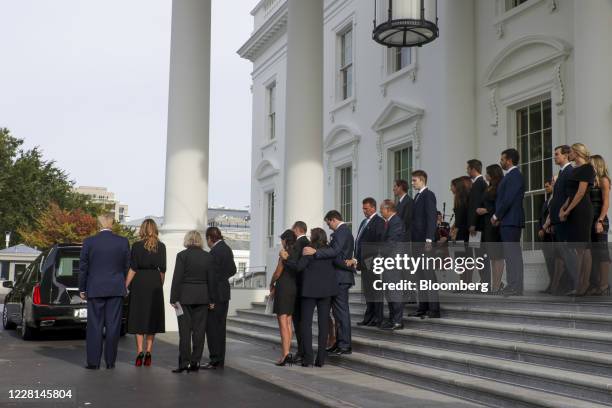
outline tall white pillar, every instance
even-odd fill
[[[323,184],[324,180],[322,143],[323,113],[323,0],[288,0],[286,112],[285,168],[284,183],[284,228],[290,227],[297,220],[305,221],[309,227],[321,226],[323,217]]]
[[[168,121],[164,217],[164,223],[162,227],[162,238],[167,248],[168,269],[164,291],[166,303],[166,330],[177,330],[176,317],[174,311],[168,304],[176,254],[183,249],[182,243],[185,232],[195,229],[203,233],[207,225],[209,149],[210,68],[211,10],[211,0],[174,0],[172,6],[172,18]]]
[[[612,36],[612,2],[607,0],[574,1],[575,22],[574,31],[575,38],[574,45],[576,126],[574,135],[568,135],[568,142],[584,142],[593,154],[601,154],[612,168],[612,82],[610,78],[612,73],[612,47],[610,43]]]

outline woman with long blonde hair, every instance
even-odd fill
[[[575,167],[571,176],[567,183],[566,191],[568,198],[559,212],[560,221],[567,221],[569,241],[572,245],[576,255],[577,263],[577,271],[569,271],[574,279],[575,288],[567,294],[573,296],[581,296],[585,295],[590,285],[590,278],[592,263],[590,246],[591,236],[591,227],[593,219],[593,208],[590,197],[590,193],[595,181],[595,170],[590,162],[590,153],[583,143],[576,143],[571,146],[569,159],[575,163]]]
[[[601,155],[592,155],[591,162],[596,174],[594,186],[591,191],[590,198],[594,209],[591,235],[593,260],[593,275],[591,281],[592,285],[587,294],[596,296],[609,295],[610,291],[608,280],[608,275],[611,261],[608,246],[608,241],[609,221],[607,215],[610,203],[610,193],[611,181],[608,169],[605,161]]]
[[[142,224],[139,232],[140,240],[132,246],[130,267],[126,281],[126,286],[130,292],[130,303],[128,317],[128,333],[135,334],[136,340],[137,354],[135,365],[139,367],[143,365],[150,366],[152,361],[152,350],[155,334],[165,332],[165,323],[163,287],[166,269],[166,249],[164,244],[159,240],[157,224],[151,219],[146,219]]]

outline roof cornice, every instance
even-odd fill
[[[258,57],[262,54],[272,41],[276,39],[286,32],[288,17],[288,3],[285,2],[263,23],[261,27],[254,32],[248,40],[237,52],[240,56],[253,62]]]

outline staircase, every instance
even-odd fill
[[[575,302],[566,297],[551,297],[525,296],[506,299],[498,296],[441,294],[442,319],[405,318],[405,329],[392,333],[369,327],[358,327],[354,323],[361,320],[365,306],[360,292],[354,290],[350,295],[353,326],[353,355],[329,356],[328,363],[348,370],[394,382],[400,388],[407,385],[426,389],[490,407],[540,407],[563,408],[612,406],[612,302],[606,303],[607,298],[584,298]],[[280,344],[276,316],[265,314],[265,303],[253,303],[251,309],[238,311],[236,316],[228,318],[228,337],[272,348]],[[406,315],[415,309],[415,305],[406,305]]]

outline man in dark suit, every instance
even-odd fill
[[[491,218],[492,224],[500,226],[500,234],[503,245],[508,281],[508,287],[502,291],[504,296],[510,296],[523,295],[523,264],[522,251],[520,245],[521,234],[525,224],[525,217],[523,207],[525,188],[523,176],[517,166],[519,162],[519,152],[515,149],[507,149],[501,153],[500,165],[505,172],[505,176],[498,185],[495,207],[495,213]]]
[[[435,194],[427,187],[427,173],[422,170],[417,170],[412,173],[412,185],[415,192],[411,228],[411,237],[413,243],[419,243],[413,256],[420,256],[422,252],[430,252],[436,235],[437,225],[437,203]],[[436,318],[440,318],[440,309],[437,292],[433,291],[417,291],[419,298],[418,309],[412,316]],[[436,279],[434,271],[420,270],[416,272],[419,280],[429,280],[435,283]]]
[[[414,204],[413,199],[408,194],[408,181],[399,179],[394,182],[393,189],[393,193],[397,200],[396,207],[397,215],[404,221],[404,229],[409,241],[411,237],[411,227],[413,206]]]
[[[208,338],[208,345],[210,362],[203,366],[204,369],[211,369],[222,368],[224,365],[226,342],[226,321],[227,317],[231,291],[229,279],[236,274],[236,267],[232,250],[223,239],[221,232],[218,227],[209,227],[205,234],[208,245],[215,264],[217,287],[217,300],[214,309],[210,310],[206,327],[206,334]]]
[[[567,245],[569,240],[567,222],[559,219],[559,211],[568,198],[566,186],[569,180],[572,176],[574,169],[569,159],[569,154],[571,150],[570,146],[566,145],[556,146],[554,153],[554,159],[555,163],[560,169],[554,185],[552,196],[550,203],[549,214],[543,228],[547,230],[551,230],[555,244],[555,280],[559,280],[563,275],[564,270],[571,271],[577,270],[577,262],[575,254],[572,254]],[[562,287],[554,288],[558,290],[578,287],[575,278],[575,274],[571,273],[565,275],[566,280],[562,280]]]
[[[383,239],[391,253],[390,256],[394,257],[401,248],[396,244],[408,241],[405,231],[405,223],[399,216],[396,211],[396,206],[393,201],[386,199],[381,205],[380,211],[382,216],[385,220]],[[404,328],[403,321],[403,316],[404,304],[403,299],[404,293],[396,291],[389,291],[384,293],[387,298],[389,313],[389,319],[380,328],[387,330],[398,330]],[[385,272],[383,277],[386,282],[400,283],[402,276],[401,271],[391,270]]]
[[[310,247],[304,248],[303,255],[314,255],[316,259],[334,259],[339,287],[338,295],[332,299],[332,310],[336,323],[337,329],[336,344],[327,350],[340,355],[345,354],[351,354],[352,350],[351,335],[351,326],[349,306],[349,288],[355,284],[354,274],[356,270],[351,266],[347,265],[347,261],[352,260],[354,248],[354,239],[351,231],[348,225],[344,223],[341,214],[335,210],[331,210],[326,215],[324,220],[329,228],[334,231],[331,235],[330,247],[317,250]]]
[[[125,279],[130,266],[130,249],[128,240],[113,233],[112,228],[115,219],[112,214],[104,214],[97,218],[101,226],[101,231],[96,235],[84,240],[80,255],[80,265],[79,286],[80,296],[83,300],[87,300],[87,339],[86,343],[87,353],[87,369],[99,369],[103,345],[103,338],[105,337],[104,345],[105,359],[107,369],[114,369],[121,329],[122,311],[123,300],[127,293]]]
[[[483,207],[483,202],[485,191],[488,186],[482,174],[482,161],[475,159],[467,161],[467,173],[473,183],[468,198],[468,222],[469,232],[471,236],[475,236],[479,231],[481,234],[481,241],[484,228],[484,217],[477,214],[477,209]],[[484,262],[484,267],[479,272],[481,282],[490,282],[490,266],[489,262]],[[484,257],[487,251],[482,247],[474,249],[474,253],[475,257]],[[470,277],[463,280],[467,282],[471,282],[472,270],[464,272],[464,277]]]
[[[355,258],[354,263],[361,272],[362,286],[366,299],[366,310],[362,321],[357,323],[358,326],[377,326],[383,323],[383,310],[384,300],[378,298],[378,291],[374,291],[372,287],[374,279],[373,273],[369,269],[365,260],[375,248],[372,245],[382,242],[385,228],[385,220],[377,214],[377,204],[375,198],[369,197],[362,200],[362,208],[365,218],[360,224],[355,242]]]
[[[538,225],[538,236],[542,244],[542,251],[545,259],[547,272],[549,276],[549,282],[547,288],[539,292],[541,293],[551,293],[551,288],[553,283],[555,271],[555,256],[553,246],[552,247],[553,239],[550,228],[545,228],[545,223],[549,216],[554,180],[544,182],[545,192],[545,199],[541,207]]]
[[[286,259],[281,255],[285,261],[285,265],[291,267],[294,271],[298,271],[296,278],[297,293],[294,311],[292,318],[297,345],[297,352],[294,357],[294,363],[299,365],[303,361],[304,351],[302,339],[301,324],[302,317],[301,310],[301,298],[302,278],[297,266],[302,256],[302,252],[305,247],[309,245],[310,241],[306,235],[307,229],[307,224],[302,221],[297,221],[292,225],[292,230],[296,236],[296,243],[291,254],[286,254]]]

